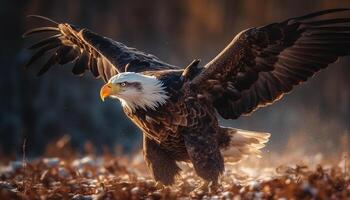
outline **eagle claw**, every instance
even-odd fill
[[[191,193],[192,194],[191,196],[195,195],[196,196],[200,195],[204,195],[204,193],[212,194],[216,194],[218,192],[219,188],[219,184],[217,182],[211,181],[204,181],[198,188],[194,189]]]

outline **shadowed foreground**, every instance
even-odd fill
[[[83,157],[72,151],[68,139],[65,137],[60,140],[48,146],[46,153],[43,157],[29,161],[24,157],[22,161],[3,161],[7,164],[0,166],[0,199],[103,199],[182,199],[190,197],[208,199],[278,199],[282,198],[289,199],[346,199],[350,197],[350,184],[349,159],[345,154],[338,163],[329,165],[322,158],[321,154],[312,157],[298,158],[298,162],[286,157],[268,155],[261,159],[253,159],[247,160],[237,165],[227,165],[225,173],[221,178],[222,186],[216,194],[209,194],[200,191],[196,193],[190,192],[200,185],[200,181],[191,168],[185,165],[182,166],[183,172],[179,180],[173,187],[160,190],[156,189],[156,184],[148,174],[143,161],[142,153],[140,152],[131,157],[121,156],[113,156],[107,152],[98,157],[94,155],[94,148],[87,143],[85,150],[87,156]]]

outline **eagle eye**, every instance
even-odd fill
[[[127,86],[126,85],[126,84],[127,83],[123,82],[119,84],[123,87]]]

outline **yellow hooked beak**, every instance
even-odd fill
[[[108,83],[106,84],[101,88],[100,93],[100,97],[102,101],[104,101],[106,97],[111,96],[109,95],[114,95],[118,94],[119,90],[119,89],[118,85],[115,85],[111,83]]]

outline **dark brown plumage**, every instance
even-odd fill
[[[138,73],[147,78],[154,77],[161,82],[167,96],[166,104],[158,104],[157,109],[147,108],[139,108],[133,109],[124,105],[124,110],[128,117],[141,129],[144,135],[144,154],[146,162],[150,168],[156,180],[168,185],[174,183],[174,177],[181,171],[175,161],[184,161],[192,163],[197,174],[207,181],[216,183],[219,176],[224,170],[224,160],[236,162],[241,159],[243,155],[258,154],[268,139],[269,135],[230,128],[220,127],[217,120],[216,111],[223,117],[227,119],[234,119],[252,112],[258,108],[272,103],[291,91],[295,85],[302,83],[321,69],[336,61],[338,57],[348,55],[350,50],[350,18],[329,18],[330,14],[347,11],[350,9],[331,9],[289,19],[279,23],[273,23],[262,27],[252,28],[241,32],[233,40],[217,57],[203,67],[199,67],[199,60],[194,61],[184,69],[168,64],[149,54],[144,53],[107,38],[101,36],[86,29],[81,29],[69,24],[59,24],[50,20],[56,27],[43,27],[30,30],[24,36],[45,32],[51,32],[55,34],[48,37],[31,46],[30,49],[38,49],[27,65],[32,64],[47,52],[52,52],[51,56],[45,65],[39,70],[39,75],[43,74],[52,66],[56,64],[63,65],[70,62],[74,64],[72,72],[79,75],[88,70],[96,77],[100,77],[106,82],[113,77],[118,81],[117,73],[122,74],[126,71]],[[123,82],[124,87],[129,87],[145,93],[142,82],[131,82]],[[318,19],[326,15],[327,19]],[[33,16],[38,18],[47,19],[39,16]],[[112,90],[109,84],[108,92]]]

